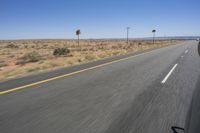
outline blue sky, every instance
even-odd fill
[[[75,29],[81,29],[82,33],[81,38],[122,38],[126,37],[126,31],[125,27],[131,27],[130,33],[130,37],[136,38],[141,37],[147,37],[152,36],[151,29],[157,29],[157,36],[200,36],[200,8],[199,10],[200,0],[0,0],[0,39],[33,39],[42,38],[46,39],[51,38],[75,38]]]

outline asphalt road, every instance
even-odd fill
[[[29,84],[33,85],[26,87],[6,93],[0,94],[0,132],[3,133],[171,133],[171,126],[184,127],[187,115],[190,107],[193,94],[196,90],[200,89],[198,82],[200,78],[200,58],[197,52],[197,42],[187,42],[189,43],[175,45],[137,54],[132,54],[110,58],[103,60],[78,66],[56,70],[52,72],[38,74],[11,80],[0,83],[0,92],[4,92],[11,89]],[[66,75],[62,77],[34,85],[32,83],[51,78],[68,73],[71,73],[75,71],[79,71],[71,75]],[[103,63],[105,65],[99,65]],[[99,67],[93,67],[97,65]]]

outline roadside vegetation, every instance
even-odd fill
[[[66,55],[70,53],[70,50],[67,48],[56,48],[53,53],[53,55],[57,56]]]
[[[34,51],[33,52],[27,53],[23,56],[22,57],[20,60],[24,63],[21,64],[25,64],[31,62],[39,62],[37,61],[41,60],[41,56],[38,52]]]
[[[31,72],[47,70],[59,67],[76,65],[78,64],[92,61],[111,56],[129,53],[132,52],[142,51],[147,49],[160,47],[168,45],[171,45],[182,42],[184,41],[179,40],[156,40],[154,44],[150,41],[142,41],[144,40],[136,41],[132,41],[130,40],[128,44],[125,40],[82,40],[81,39],[79,43],[79,37],[80,33],[77,33],[78,39],[78,46],[77,44],[77,40],[28,40],[6,41],[0,41],[0,80],[25,74]]]

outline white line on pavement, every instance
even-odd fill
[[[162,81],[161,83],[164,84],[170,76],[175,69],[178,65],[179,64],[175,64],[174,66],[166,76]]]

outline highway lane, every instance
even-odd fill
[[[41,132],[44,133],[59,133],[63,132],[76,133],[129,133],[135,132],[140,133],[147,133],[151,132],[156,133],[169,133],[171,126],[177,126],[184,127],[186,116],[189,108],[193,93],[197,89],[196,85],[199,77],[200,59],[197,53],[197,42],[190,42],[192,43],[181,44],[167,47],[155,50],[117,62],[70,76],[61,78],[55,80],[2,95],[0,95],[0,131],[4,133],[20,133],[24,132],[35,133]],[[176,63],[177,67],[173,70],[164,83],[162,82],[172,69]],[[5,83],[1,83],[0,87],[5,85]],[[8,86],[12,85],[11,81]]]

